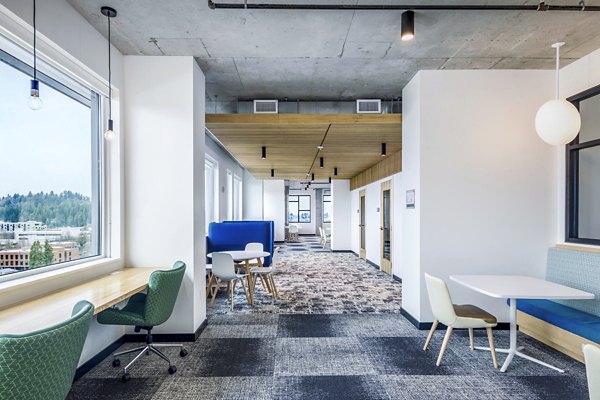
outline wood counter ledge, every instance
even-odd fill
[[[0,309],[0,334],[21,334],[38,330],[61,322],[69,318],[73,307],[78,301],[88,300],[95,306],[94,315],[146,289],[150,275],[155,271],[164,268],[124,268],[113,272],[105,274],[90,280],[21,302]]]

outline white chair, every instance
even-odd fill
[[[600,347],[590,344],[585,344],[583,347],[583,352],[585,360],[587,379],[589,391],[589,396],[590,400],[600,400]]]
[[[321,241],[323,248],[325,248],[328,241],[329,241],[330,235],[326,233],[326,231],[324,228],[320,227],[319,226],[320,238],[321,236]]]
[[[473,305],[453,305],[447,286],[443,280],[425,273],[425,279],[431,307],[435,320],[426,340],[423,350],[426,350],[430,342],[439,322],[447,326],[446,332],[436,364],[438,367],[441,363],[442,359],[453,329],[468,329],[470,341],[470,349],[474,350],[474,344],[473,329],[482,328],[486,329],[488,338],[494,367],[498,367],[493,337],[492,328],[498,325],[496,317]]]
[[[298,240],[298,226],[296,225],[289,225],[289,241],[294,241],[294,242]]]
[[[236,274],[233,259],[231,255],[226,253],[221,253],[215,252],[212,256],[213,263],[212,266],[212,271],[217,283],[217,289],[215,289],[209,306],[212,306],[215,300],[219,285],[222,282],[227,282],[228,296],[228,301],[230,298],[231,302],[230,308],[232,312],[234,307],[235,287],[239,280],[241,283],[248,302],[250,305],[250,300],[244,279],[247,275],[243,274]]]
[[[253,276],[253,285],[257,284],[256,283],[256,277],[260,277],[263,287],[271,294],[273,304],[278,295],[273,276],[278,256],[278,252],[281,247],[276,247],[272,256],[272,264],[268,267],[255,267],[251,268],[251,273]],[[254,286],[252,290],[254,293]]]

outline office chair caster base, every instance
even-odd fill
[[[126,373],[122,375],[121,380],[124,383],[128,382],[131,378],[129,373]]]
[[[188,351],[185,349],[181,349],[179,354],[182,358],[188,355]]]
[[[171,374],[171,375],[175,373],[176,373],[177,369],[178,368],[174,365],[171,365],[168,370],[169,374]]]
[[[113,359],[112,364],[113,368],[114,366],[115,368],[120,366],[121,364],[120,360],[118,359]]]

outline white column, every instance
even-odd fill
[[[351,250],[351,203],[350,180],[332,180],[331,188],[332,200],[332,212],[331,235],[331,246],[332,250]]]
[[[127,266],[170,268],[178,259],[187,263],[187,269],[174,312],[169,321],[156,329],[156,333],[193,333],[205,319],[206,313],[204,274],[205,269],[204,202],[204,157],[205,145],[204,122],[204,76],[193,57],[157,57],[127,56],[124,61],[125,73],[125,128],[123,135],[125,142],[125,250]]]

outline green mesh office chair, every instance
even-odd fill
[[[15,400],[44,400],[65,399],[71,387],[76,370],[93,315],[94,306],[86,301],[81,301],[74,306],[71,319],[45,329],[22,335],[0,335],[0,398]]]
[[[149,281],[147,293],[139,293],[132,296],[124,308],[111,308],[99,313],[97,319],[100,324],[111,325],[120,325],[135,326],[135,331],[147,330],[146,345],[129,350],[113,354],[113,367],[120,367],[119,356],[130,353],[139,352],[124,369],[121,381],[126,382],[131,378],[128,371],[135,361],[144,353],[154,353],[169,363],[168,373],[173,374],[177,371],[176,367],[166,355],[157,348],[162,347],[180,347],[180,357],[185,357],[188,353],[181,344],[153,344],[151,331],[153,327],[163,324],[172,314],[186,268],[185,262],[177,261],[171,270],[156,271],[151,274]]]

